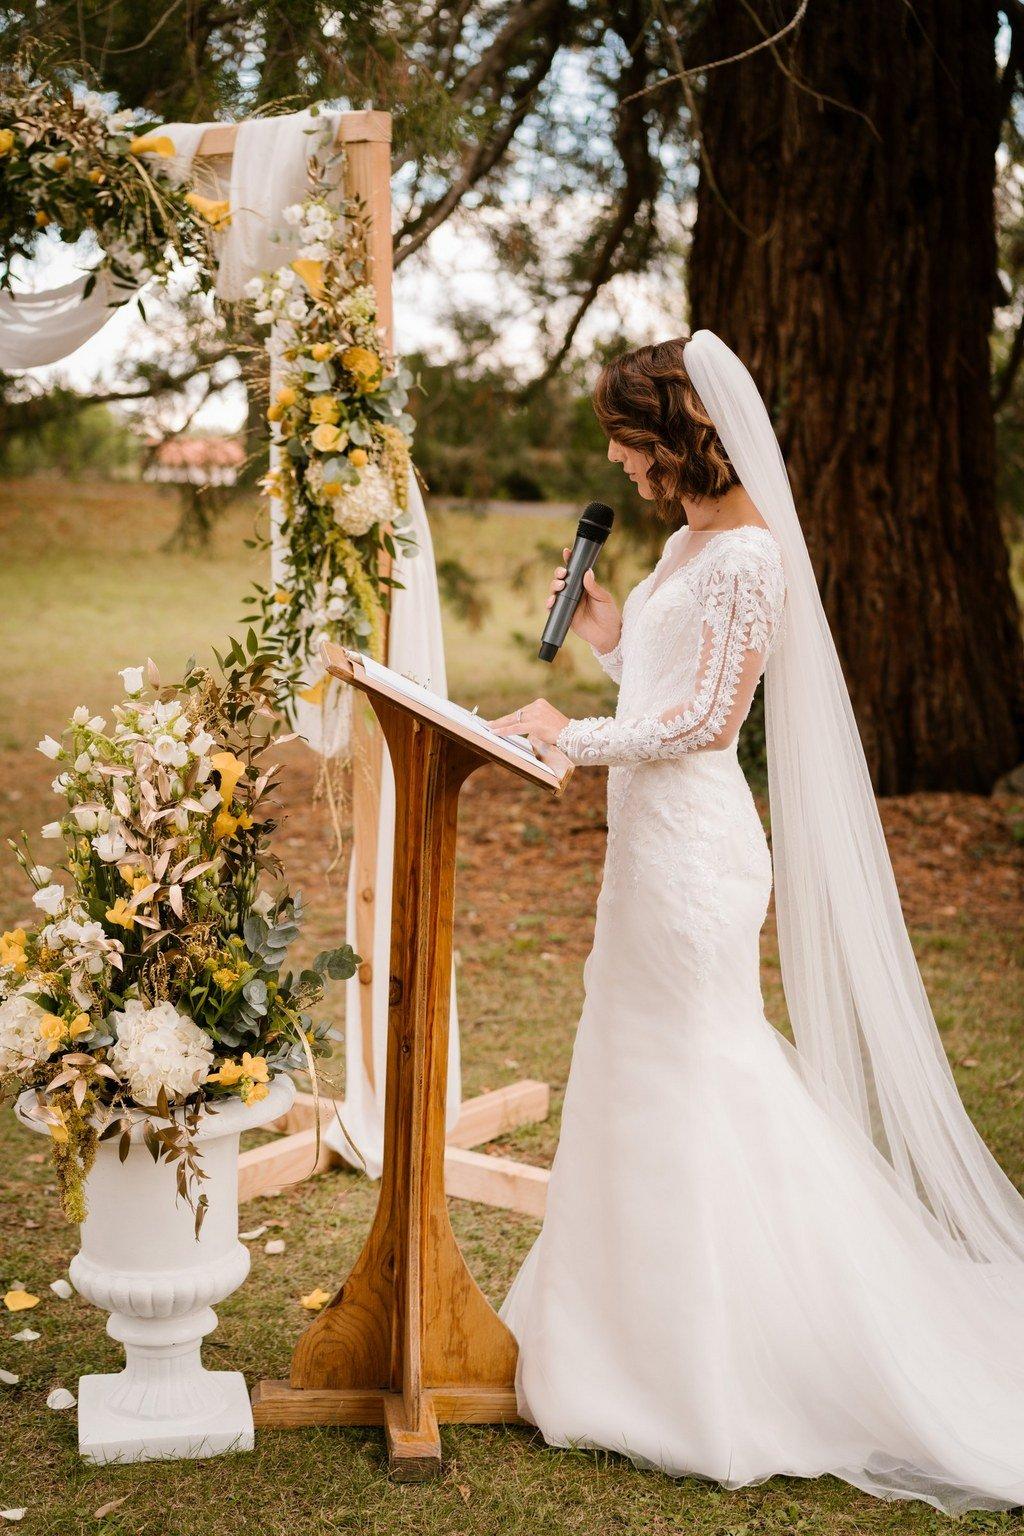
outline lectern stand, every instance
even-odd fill
[[[392,1475],[407,1480],[428,1478],[441,1470],[439,1422],[516,1422],[516,1343],[471,1276],[451,1229],[444,1189],[446,1082],[454,905],[454,870],[458,795],[471,772],[492,761],[559,794],[572,772],[568,759],[552,751],[547,764],[532,761],[501,740],[488,740],[428,703],[411,700],[385,681],[370,678],[358,659],[336,646],[323,646],[329,672],[366,692],[386,738],[395,773],[396,811],[383,1169],[377,1211],[366,1244],[346,1282],[298,1340],[288,1382],[261,1381],[252,1394],[257,1426],[384,1425]]]

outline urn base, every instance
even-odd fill
[[[209,1393],[214,1391],[218,1400],[213,1408],[194,1418],[142,1419],[128,1417],[110,1404],[123,1390],[123,1373],[86,1375],[79,1379],[78,1418],[79,1453],[85,1461],[98,1465],[168,1459],[199,1459],[227,1453],[252,1451],[254,1444],[254,1425],[248,1390],[241,1372],[203,1372]]]

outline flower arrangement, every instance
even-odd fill
[[[265,644],[277,655],[280,678],[291,691],[318,666],[319,643],[326,638],[382,655],[383,621],[392,580],[380,570],[382,548],[393,556],[399,544],[414,550],[414,540],[404,523],[413,421],[406,408],[411,377],[390,360],[378,324],[375,293],[367,281],[364,231],[356,204],[334,207],[326,187],[326,166],[313,158],[310,196],[283,211],[300,240],[298,258],[249,284],[257,325],[268,328],[272,367],[272,396],[267,414],[272,436],[272,464],[262,488],[276,502],[275,521],[284,549],[283,575],[274,588],[256,588]],[[299,696],[318,703],[325,685],[316,683]]]
[[[100,248],[100,262],[91,272],[87,293],[105,268],[116,282],[134,289],[150,277],[167,278],[173,261],[196,260],[198,285],[205,289],[213,286],[208,235],[228,217],[226,208],[174,184],[160,169],[174,154],[174,145],[166,135],[153,134],[141,113],[126,110],[110,112],[98,93],[73,94],[52,81],[32,79],[30,63],[21,58],[0,74],[0,288],[11,286],[11,261],[16,255],[30,257],[40,232],[51,228],[68,244],[89,233]]]
[[[83,1184],[100,1140],[118,1135],[126,1157],[132,1124],[143,1120],[145,1141],[154,1157],[178,1164],[178,1191],[196,1210],[197,1232],[206,1206],[195,1137],[200,1112],[236,1096],[248,1105],[265,1097],[272,1073],[309,1066],[327,1030],[309,1017],[329,980],[352,976],[358,960],[348,945],[322,954],[296,977],[282,968],[302,923],[301,898],[288,892],[270,845],[275,766],[267,762],[274,723],[270,662],[251,631],[245,649],[235,640],[217,675],[190,663],[182,684],[163,687],[152,663],[122,671],[126,696],[109,723],[79,707],[60,740],[47,736],[39,748],[59,769],[52,786],[64,808],[42,833],[63,845],[65,879],[32,861],[26,845],[11,844],[34,889],[35,923],[0,936],[0,1096],[35,1090],[33,1113],[50,1131],[64,1212],[78,1222],[85,1212]]]

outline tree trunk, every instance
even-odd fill
[[[810,6],[795,42],[708,74],[702,105],[704,139],[718,192],[701,176],[691,266],[692,325],[714,328],[746,360],[772,411],[876,786],[881,793],[950,788],[983,791],[1024,756],[1024,652],[995,497],[995,435],[990,390],[989,336],[995,290],[994,159],[999,133],[995,54],[996,6],[989,0],[832,0]],[[753,13],[770,33],[785,19],[773,0],[715,0],[700,57],[727,57],[760,39]]]

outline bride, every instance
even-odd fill
[[[946,1511],[1024,1504],[1024,1202],[990,1156],[961,1105],[913,957],[851,707],[768,414],[745,367],[715,335],[703,332],[620,356],[601,375],[594,402],[614,460],[665,518],[686,519],[621,613],[590,575],[573,625],[620,687],[616,717],[570,720],[541,700],[495,724],[557,746],[579,765],[609,764],[607,856],[544,1225],[501,1310],[519,1345],[518,1409],[553,1445],[603,1447],[675,1475],[699,1475],[735,1488],[777,1475],[834,1475],[882,1498],[920,1498]],[[737,758],[736,740],[764,670],[773,855]],[[782,973],[796,1050],[765,1019],[759,981],[759,943],[774,868]]]

